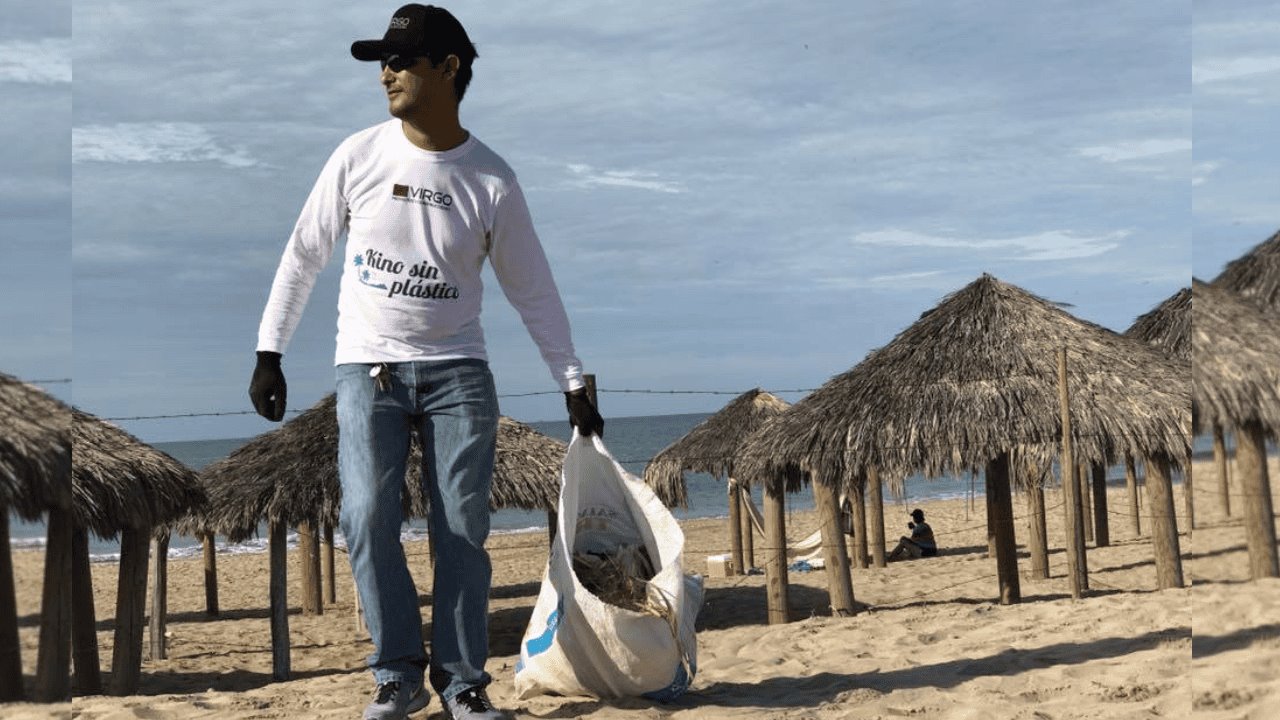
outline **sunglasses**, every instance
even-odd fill
[[[380,62],[383,69],[389,68],[394,72],[400,72],[408,69],[416,64],[421,57],[415,56],[405,56],[397,54],[392,54],[383,57]]]

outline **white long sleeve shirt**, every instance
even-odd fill
[[[451,151],[433,152],[416,147],[405,136],[397,118],[349,136],[330,157],[307,200],[283,254],[260,325],[257,350],[284,353],[319,274],[327,264],[341,235],[347,235],[340,289],[335,364],[472,358],[487,359],[481,320],[483,262],[488,258],[504,293],[519,314],[562,391],[583,387],[581,365],[574,352],[567,316],[515,174],[499,156],[473,136]]]

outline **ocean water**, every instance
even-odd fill
[[[606,420],[605,442],[612,455],[630,472],[641,477],[650,459],[708,417],[709,413],[612,418]],[[912,502],[967,497],[972,492],[977,497],[983,497],[983,479],[980,473],[975,476],[932,478],[916,476],[906,479],[904,498],[886,498],[886,503],[908,504]],[[728,512],[727,494],[723,483],[706,474],[687,473],[688,507],[671,509],[678,519],[725,517]],[[239,438],[163,443],[156,443],[157,447],[197,471],[228,455],[252,438]],[[546,512],[509,509],[495,512],[490,523],[494,533],[506,533],[547,527]],[[11,519],[11,544],[16,548],[43,547],[45,530],[42,523],[29,523]],[[217,539],[218,551],[228,553],[263,552],[266,547],[266,525],[259,527],[257,537],[240,544],[228,544],[223,537]],[[91,537],[90,556],[98,562],[118,559],[118,543]],[[175,536],[170,543],[170,557],[187,557],[199,554],[200,548],[195,539]],[[542,433],[567,440],[571,434],[567,420],[528,423]],[[787,511],[811,510],[814,505],[811,491],[807,490],[787,496]],[[402,535],[406,540],[426,538],[425,521],[414,520],[407,523]],[[1196,438],[1195,448],[1197,456],[1211,452],[1211,438]],[[1123,467],[1109,469],[1109,482],[1123,484]],[[752,496],[757,505],[763,505],[760,490],[755,489]],[[289,544],[296,542],[296,535],[290,534]]]

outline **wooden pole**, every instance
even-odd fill
[[[996,512],[992,505],[994,498],[990,491],[989,482],[984,479],[985,491],[984,497],[985,501],[985,512],[988,544],[987,557],[992,558],[997,557],[996,533],[995,522]]]
[[[789,598],[785,522],[785,503],[781,489],[776,496],[767,486],[764,491],[764,502],[766,557],[766,576],[768,619],[770,624],[780,624],[789,622]]]
[[[830,601],[833,617],[851,617],[855,612],[848,554],[840,519],[839,497],[836,490],[815,479],[812,484],[816,503],[819,513],[825,571],[827,575]],[[785,539],[783,545],[783,555],[785,564]]]
[[[322,600],[319,551],[314,521],[304,521],[297,525],[300,572],[301,605],[303,614],[308,616],[322,614]]]
[[[1220,503],[1225,517],[1231,517],[1231,512],[1228,465],[1224,431],[1220,425],[1215,425],[1213,429],[1213,454],[1219,480],[1219,487]]]
[[[554,508],[547,510],[548,534],[549,545],[554,543],[558,527],[558,510]]]
[[[1150,497],[1151,532],[1157,573],[1158,589],[1183,587],[1183,578],[1171,480],[1170,463],[1168,457],[1158,456],[1146,458],[1146,483]]]
[[[1194,531],[1195,525],[1194,499],[1193,482],[1192,453],[1188,452],[1184,465],[1183,476],[1183,486],[1185,509],[1187,521],[1187,526],[1189,535]]]
[[[1000,603],[1006,605],[1020,602],[1020,584],[1017,562],[1017,552],[1010,482],[1010,462],[1009,455],[1006,451],[987,464],[985,475],[986,492],[990,499],[988,507],[992,510],[995,533],[995,544],[999,583]]]
[[[1032,478],[1028,486],[1027,498],[1028,514],[1029,548],[1031,564],[1031,578],[1048,579],[1050,575],[1048,556],[1047,531],[1044,490],[1038,479]]]
[[[1081,464],[1078,469],[1078,485],[1080,489],[1081,511],[1084,524],[1084,535],[1086,543],[1093,543],[1095,539],[1092,494],[1091,486],[1086,473],[1086,466]]]
[[[321,560],[324,577],[324,604],[332,605],[336,603],[336,579],[335,575],[336,567],[334,544],[334,529],[331,523],[325,523],[322,528]]]
[[[121,531],[120,540],[121,549],[119,567],[116,618],[110,685],[108,691],[111,695],[120,696],[136,694],[140,680],[145,617],[150,527],[138,528],[125,528]]]
[[[1106,466],[1101,463],[1095,463],[1092,467],[1094,523],[1096,528],[1096,547],[1109,547],[1109,524],[1106,483]]]
[[[287,526],[282,522],[271,522],[269,533],[270,577],[270,620],[272,644],[272,675],[274,680],[281,681],[288,680],[290,676],[290,649],[287,595]]]
[[[870,522],[870,550],[874,567],[883,568],[887,567],[885,537],[883,491],[877,468],[869,468],[867,475],[867,485],[869,492],[869,505],[871,513]]]
[[[9,533],[9,512],[7,508],[0,508],[0,703],[16,702],[24,699],[23,674],[18,626],[15,587]]]
[[[216,550],[214,534],[210,532],[202,535],[203,564],[205,588],[206,614],[210,616],[219,616],[219,610],[217,575]]]
[[[1248,421],[1238,428],[1236,435],[1236,469],[1241,493],[1244,498],[1244,515],[1246,534],[1246,542],[1249,554],[1251,578],[1280,577],[1280,566],[1277,559],[1276,535],[1271,488],[1267,463],[1265,436],[1262,426],[1255,421]]]
[[[358,588],[353,587],[355,632],[358,638],[363,639],[369,638],[369,633],[365,621]]]
[[[1060,471],[1066,517],[1066,551],[1068,563],[1068,574],[1072,597],[1079,600],[1088,588],[1086,559],[1083,536],[1083,519],[1079,511],[1079,505],[1076,466],[1073,452],[1072,431],[1069,402],[1066,351],[1065,347],[1058,350],[1059,397],[1062,433],[1062,447],[1060,463]]]
[[[151,658],[156,661],[168,658],[165,638],[167,614],[167,554],[170,537],[167,532],[160,537],[151,539],[151,554],[153,558],[151,608],[149,629]]]
[[[742,519],[741,532],[743,547],[743,559],[745,567],[749,570],[756,567],[754,551],[754,536],[755,530],[750,511],[745,505],[753,502],[750,486],[745,486],[740,489],[740,497],[743,504],[741,515]]]
[[[54,509],[48,515],[46,548],[36,675],[35,699],[40,702],[61,702],[70,698],[71,632],[71,574],[73,519],[70,511]]]
[[[75,694],[82,696],[102,694],[101,670],[96,631],[96,617],[88,548],[88,534],[85,529],[77,526],[73,530],[71,591],[72,597],[72,645]]]
[[[1141,527],[1137,478],[1134,458],[1130,455],[1125,456],[1125,472],[1129,498],[1129,505],[1133,534],[1141,537]]]
[[[868,537],[868,528],[866,506],[866,491],[867,481],[865,476],[858,479],[850,489],[852,504],[852,520],[854,536],[854,565],[861,570],[867,568],[869,563],[868,552],[869,548]]]
[[[739,483],[730,477],[727,484],[727,500],[729,513],[727,530],[730,541],[732,569],[731,573],[735,575],[745,575],[746,571],[743,560],[742,517],[742,505],[740,497],[741,491]]]

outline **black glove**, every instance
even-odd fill
[[[257,351],[257,364],[254,371],[249,389],[249,395],[255,410],[264,418],[277,422],[284,417],[286,406],[287,386],[281,367],[282,354],[268,351]]]
[[[603,438],[604,421],[591,402],[584,387],[565,393],[567,407],[571,426],[577,428],[584,437],[595,434]]]

